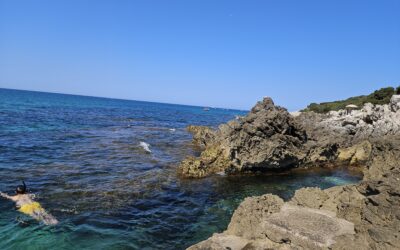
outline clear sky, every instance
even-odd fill
[[[275,102],[292,110],[300,109],[309,103],[340,99],[354,95],[365,94],[381,87],[400,85],[400,0],[394,0],[291,0],[245,0],[241,1],[227,0],[59,0],[0,0],[0,87],[162,102],[247,109],[264,96],[271,96]]]

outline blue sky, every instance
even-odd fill
[[[35,0],[0,0],[0,87],[163,102],[247,109],[264,96],[271,96],[275,102],[292,110],[300,109],[309,103],[340,99],[355,95],[366,94],[381,87],[400,85],[400,0],[361,1],[343,0],[302,0],[227,1],[219,0],[107,0]]]

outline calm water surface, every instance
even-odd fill
[[[215,126],[245,113],[234,110],[212,109],[208,112],[196,107],[77,96],[0,89],[0,191],[11,193],[23,178],[46,209],[60,220],[60,225],[49,227],[36,222],[15,211],[12,202],[0,198],[0,249],[182,249],[225,229],[235,208],[246,196],[274,193],[288,200],[297,188],[305,186],[316,186],[324,188],[358,181],[360,176],[341,170],[326,170],[283,174],[276,176],[265,175],[240,177],[216,176],[198,180],[181,180],[176,175],[176,165],[184,156],[196,153],[190,143],[191,137],[184,129],[189,124]],[[151,153],[146,152],[140,145],[141,141],[150,144]]]

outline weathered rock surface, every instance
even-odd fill
[[[264,98],[264,100],[256,105],[247,116],[229,122],[220,126],[218,130],[214,132],[204,129],[195,131],[194,136],[195,142],[206,148],[199,158],[190,157],[182,162],[180,166],[180,173],[185,176],[193,177],[202,177],[212,173],[223,171],[227,172],[260,171],[268,169],[288,168],[295,167],[305,156],[302,148],[307,139],[305,132],[302,128],[287,111],[286,109],[274,105],[273,101],[269,98]],[[211,153],[213,157],[209,157]]]
[[[216,131],[206,127],[191,126],[187,129],[193,133],[194,142],[204,150],[199,157],[189,157],[180,163],[179,172],[184,177],[202,177],[223,171],[228,173],[266,171],[308,166],[319,166],[339,164],[361,165],[369,159],[371,152],[371,145],[367,140],[400,134],[400,95],[394,95],[388,105],[373,105],[368,103],[360,110],[354,110],[350,113],[344,110],[338,111],[333,111],[328,114],[318,114],[310,112],[292,115],[284,108],[274,105],[273,101],[268,97],[254,106],[247,116],[239,118],[222,125]]]
[[[371,139],[369,148],[371,152],[369,157],[365,162],[363,181],[358,184],[334,187],[324,190],[317,188],[305,188],[298,190],[290,201],[285,202],[277,196],[268,194],[262,196],[246,198],[236,210],[226,231],[220,234],[215,234],[209,239],[193,246],[188,249],[400,249],[400,161],[400,136]]]
[[[230,165],[230,160],[226,157],[222,148],[217,145],[210,145],[201,153],[200,157],[189,157],[182,161],[180,168],[178,168],[178,173],[183,176],[188,177],[194,177],[198,178],[200,177],[204,177],[212,173],[216,173],[225,171],[226,167]]]
[[[367,161],[371,155],[372,147],[371,143],[368,141],[364,141],[362,142],[357,144],[353,146],[347,148],[343,148],[338,150],[338,160],[341,161],[349,162],[351,166],[352,165],[361,164]]]
[[[236,210],[226,231],[219,234],[215,234],[207,240],[194,245],[189,249],[400,249],[400,95],[394,95],[388,105],[378,105],[366,104],[360,110],[331,112],[327,114],[303,113],[292,116],[283,108],[275,106],[270,98],[266,98],[255,106],[247,116],[220,126],[218,130],[214,131],[203,128],[194,132],[195,143],[205,148],[200,157],[190,157],[184,161],[179,168],[182,175],[192,177],[202,177],[222,171],[231,172],[258,171],[302,166],[332,164],[354,165],[364,169],[364,180],[358,184],[334,187],[324,190],[317,188],[304,188],[297,191],[290,201],[285,202],[277,196],[269,194],[257,197],[246,198]]]
[[[230,171],[244,171],[248,169],[261,169],[285,168],[295,166],[300,159],[304,157],[300,149],[307,140],[304,130],[295,121],[285,109],[274,105],[273,101],[269,98],[264,98],[264,100],[256,105],[247,116],[238,122],[229,123],[220,127],[220,136],[222,140],[222,146],[225,150],[231,162]]]
[[[196,126],[192,125],[187,127],[187,130],[192,134],[193,138],[193,142],[197,145],[201,147],[205,147],[212,142],[215,138],[215,132],[210,128],[206,126]]]
[[[266,98],[255,106],[247,116],[220,126],[215,132],[204,127],[193,129],[195,142],[204,149],[199,157],[190,157],[183,161],[179,169],[182,176],[201,177],[223,171],[228,173],[235,172],[255,171],[315,165],[333,164],[354,165],[364,169],[364,180],[358,184],[334,187],[324,190],[317,188],[304,188],[297,191],[290,201],[285,202],[277,196],[268,194],[262,196],[246,198],[235,211],[227,230],[193,246],[189,249],[400,249],[400,95],[394,95],[388,105],[378,105],[366,104],[360,110],[331,112],[327,114],[303,113],[292,116],[283,108],[275,106],[270,98]]]
[[[288,242],[292,245],[306,247],[307,249],[328,247],[335,243],[334,237],[354,234],[354,224],[346,220],[336,217],[336,214],[329,211],[285,204],[278,213],[275,213],[268,217],[261,226],[263,227],[267,237],[275,242],[281,243]]]

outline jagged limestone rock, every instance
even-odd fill
[[[272,99],[268,98],[264,98],[263,102],[258,102],[248,115],[237,120],[234,120],[220,126],[218,130],[211,132],[203,127],[190,127],[189,129],[194,132],[194,138],[197,143],[205,146],[203,153],[198,157],[197,161],[192,158],[184,160],[180,166],[180,172],[184,176],[188,172],[190,177],[195,177],[194,170],[199,169],[198,177],[202,177],[222,170],[229,173],[251,171],[264,171],[270,169],[280,169],[296,167],[301,160],[306,156],[301,147],[307,140],[306,134],[302,128],[287,111],[286,109],[274,105]],[[216,162],[209,160],[209,153],[213,153],[213,158]],[[195,166],[190,166],[190,164],[195,164]]]
[[[363,181],[358,184],[334,187],[324,190],[317,188],[305,188],[298,190],[290,201],[285,202],[277,196],[268,194],[263,196],[246,198],[236,210],[226,231],[196,245],[194,249],[300,249],[400,249],[400,111],[397,107],[399,100],[395,95],[389,105],[379,105],[365,104],[363,108],[350,114],[343,112],[330,112],[327,116],[311,113],[298,115],[295,120],[287,119],[284,109],[274,106],[272,100],[266,99],[254,107],[249,115],[236,121],[222,125],[216,134],[211,148],[199,158],[192,160],[189,169],[195,167],[202,176],[221,170],[258,170],[259,165],[267,169],[287,164],[291,167],[293,162],[284,160],[293,154],[296,164],[309,164],[340,163],[358,165],[364,169]],[[290,138],[290,143],[283,148],[278,147],[283,138]],[[278,154],[270,153],[272,148],[277,149]],[[241,147],[236,152],[234,147]],[[267,143],[263,139],[273,141]]]
[[[350,113],[343,111],[333,111],[328,114],[318,114],[311,112],[304,112],[297,116],[290,115],[286,109],[274,105],[272,99],[267,97],[262,101],[257,103],[252,109],[247,116],[223,124],[215,131],[207,127],[193,126],[188,128],[194,135],[194,141],[206,151],[211,151],[195,159],[189,158],[182,162],[180,172],[184,177],[187,172],[189,177],[202,177],[221,171],[229,173],[268,171],[272,169],[285,169],[297,167],[333,165],[342,162],[348,162],[352,165],[359,165],[368,160],[371,147],[367,140],[400,134],[400,105],[400,95],[393,96],[389,105],[374,105],[367,103],[359,110],[355,110]],[[215,164],[207,158],[210,152],[220,154],[215,157]],[[199,173],[195,174],[197,168]]]

